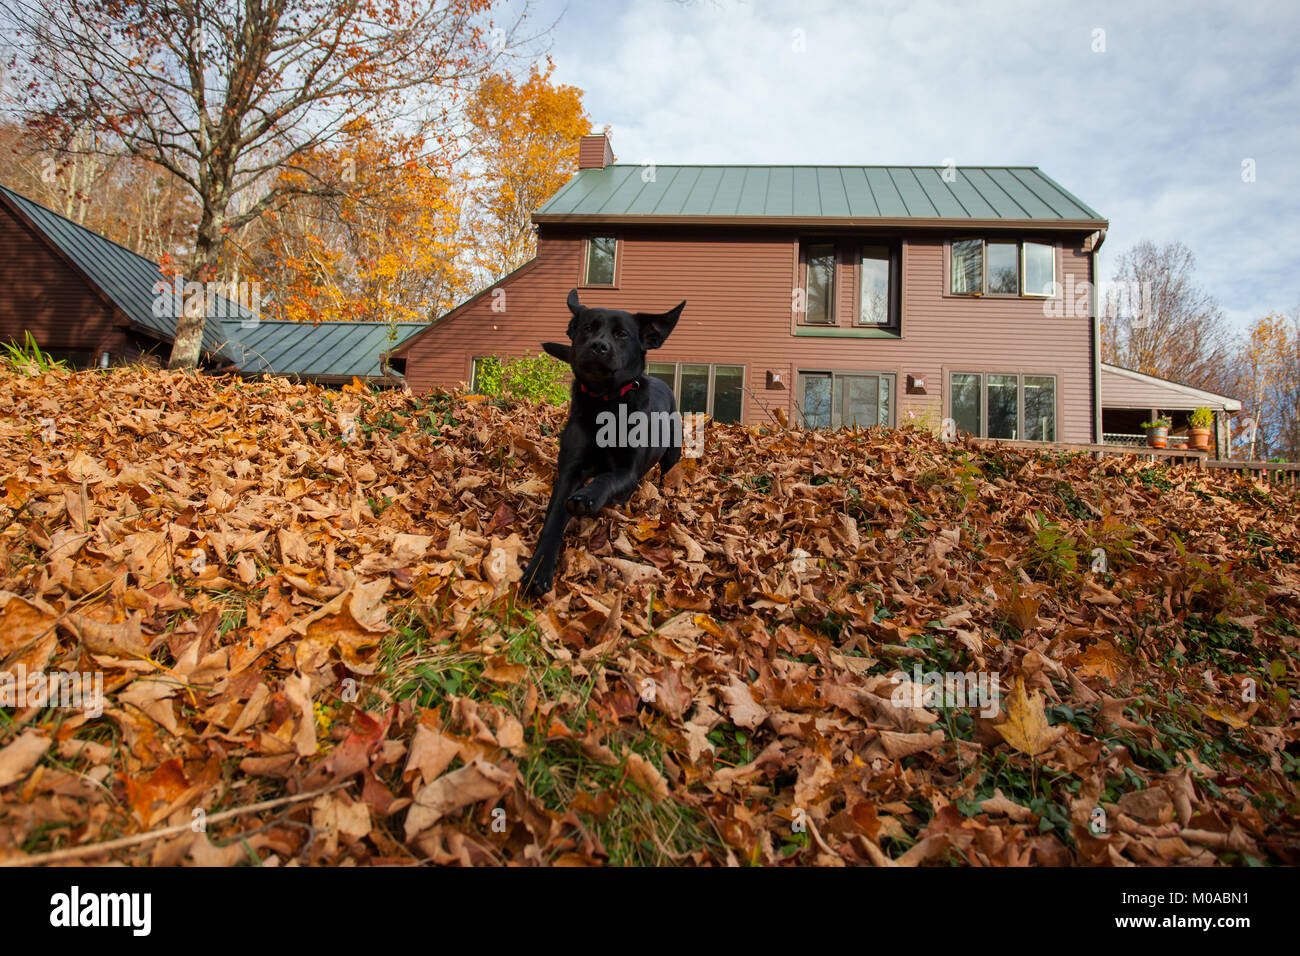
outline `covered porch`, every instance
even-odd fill
[[[1188,418],[1193,410],[1206,406],[1214,412],[1211,445],[1214,459],[1227,458],[1231,439],[1231,416],[1241,410],[1241,403],[1235,399],[1173,381],[1102,362],[1101,369],[1102,440],[1106,445],[1146,445],[1146,436],[1140,424],[1162,414],[1171,420],[1170,435],[1188,434]]]

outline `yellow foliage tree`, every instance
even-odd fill
[[[509,76],[490,75],[481,83],[468,111],[475,152],[482,165],[474,195],[477,207],[476,230],[479,236],[480,266],[494,278],[520,267],[535,255],[537,245],[530,217],[577,171],[578,138],[591,132],[591,122],[582,105],[583,92],[574,86],[553,84],[554,64],[547,60],[544,71],[534,64],[527,79],[517,82]]]

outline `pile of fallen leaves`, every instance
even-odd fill
[[[139,370],[0,375],[0,704],[0,856],[7,861],[295,863],[1177,864],[1299,863],[1297,687],[1300,575],[1295,491],[1183,467],[942,443],[914,429],[824,432],[753,426],[710,427],[703,457],[644,483],[627,506],[572,523],[555,589],[544,602],[520,599],[516,588],[546,505],[563,409],[498,404],[440,392],[424,396]],[[20,671],[67,690],[59,672],[102,679],[101,699],[3,699]]]

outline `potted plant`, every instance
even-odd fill
[[[1209,451],[1211,432],[1213,426],[1214,416],[1213,410],[1207,407],[1202,407],[1194,410],[1189,417],[1190,435],[1190,448]]]
[[[1168,433],[1171,423],[1169,418],[1162,416],[1158,416],[1151,421],[1145,422],[1140,426],[1146,431],[1148,446],[1155,448],[1166,448],[1168,441]]]

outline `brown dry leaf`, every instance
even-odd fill
[[[0,591],[0,659],[36,640],[51,631],[59,618],[57,612],[39,598],[28,599],[8,591]]]
[[[16,739],[0,750],[0,787],[8,786],[23,777],[34,768],[51,745],[52,739],[33,730],[27,730]]]
[[[755,702],[749,686],[733,674],[728,685],[721,690],[722,696],[727,705],[727,711],[736,726],[748,729],[756,728],[767,718],[768,712]]]
[[[416,793],[405,823],[405,835],[408,842],[435,824],[445,816],[471,804],[499,797],[514,783],[514,770],[508,770],[481,759],[475,759],[464,767],[442,776],[420,788]]]
[[[627,760],[628,776],[631,781],[651,796],[653,802],[657,803],[669,797],[669,785],[660,771],[644,757],[634,752],[628,754]]]
[[[1023,680],[1018,679],[1007,701],[1005,723],[994,724],[994,729],[1014,748],[1031,756],[1041,753],[1051,747],[1065,732],[1065,727],[1052,727],[1047,721],[1041,692],[1037,691],[1027,696]]]
[[[173,682],[147,678],[134,681],[124,690],[117,693],[117,699],[120,703],[133,704],[173,735],[179,735],[182,731],[177,721],[172,701],[179,687]]]

